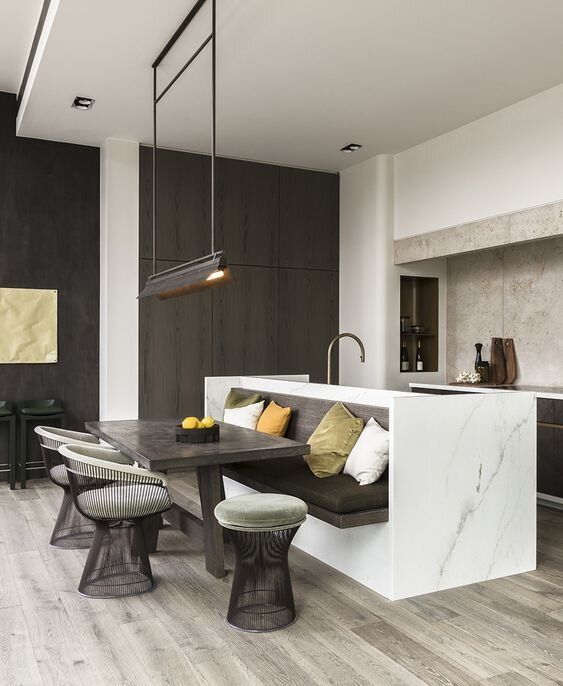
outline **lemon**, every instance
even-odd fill
[[[202,429],[205,428],[203,422],[200,420],[198,420],[198,424],[197,427],[198,429]]]
[[[188,417],[183,420],[182,424],[182,428],[185,429],[193,429],[198,428],[199,422],[198,418],[194,417]]]
[[[210,428],[214,426],[215,424],[215,420],[210,416],[206,416],[201,420],[201,424],[206,428]]]

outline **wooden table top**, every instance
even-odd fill
[[[310,453],[310,448],[308,444],[273,436],[237,426],[220,423],[220,441],[212,443],[194,444],[175,442],[175,430],[178,420],[136,420],[89,422],[85,424],[87,430],[110,444],[144,467],[151,470],[167,470],[182,471],[204,466],[217,465],[255,460],[261,460],[283,457],[301,456]]]

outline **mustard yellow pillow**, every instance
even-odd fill
[[[311,453],[303,457],[316,477],[322,478],[337,474],[341,472],[351,451],[362,432],[364,423],[361,418],[357,418],[341,403],[337,403],[327,412],[307,442],[311,447]]]
[[[272,400],[264,411],[258,421],[256,428],[257,431],[275,436],[282,437],[285,435],[291,415],[291,408],[288,407],[284,408],[280,406]]]

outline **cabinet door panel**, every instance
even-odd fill
[[[279,365],[280,373],[308,373],[312,382],[325,382],[327,371],[327,349],[331,340],[338,332],[338,272],[291,269],[280,269],[280,322],[279,345],[280,352]],[[338,351],[334,349],[332,369],[335,382],[338,378]]]
[[[155,297],[140,300],[139,363],[139,417],[144,418],[160,418],[181,417],[189,415],[203,415],[203,397],[204,377],[212,373],[212,322],[211,315],[212,297],[210,291],[162,301]],[[140,260],[140,277],[142,284],[152,270],[150,260]],[[178,263],[160,261],[156,264],[159,271],[169,268]]]
[[[334,174],[285,168],[280,168],[280,267],[309,268],[315,269],[338,270],[339,266],[339,176]]]
[[[158,259],[184,262],[198,258],[211,252],[210,240],[210,160],[207,156],[160,149],[157,152],[156,184],[157,196],[156,253]],[[140,258],[152,258],[152,149],[142,146],[140,150],[140,197],[139,201],[140,239]]]
[[[537,426],[537,492],[549,495],[554,495],[554,437],[555,430],[547,427]]]
[[[537,401],[537,420],[542,422],[553,423],[554,421],[554,411],[555,401],[550,399],[538,398]]]
[[[244,374],[276,374],[278,369],[278,270],[274,268],[247,266],[234,266],[232,270],[236,282],[213,290],[213,373],[219,375]]]
[[[216,217],[217,247],[226,251],[228,263],[261,266],[278,266],[279,216],[279,169],[275,166],[222,158],[217,160]]]

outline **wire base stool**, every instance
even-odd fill
[[[141,594],[153,590],[155,585],[146,548],[142,521],[137,520],[133,522],[127,521],[116,523],[96,521],[93,539],[78,589],[82,595],[92,598],[110,598]]]
[[[267,632],[284,628],[296,621],[296,614],[288,561],[288,553],[290,545],[299,527],[294,527],[275,531],[245,531],[229,529],[229,534],[236,552],[236,563],[227,617],[228,623],[235,628],[249,632]]]
[[[74,505],[69,488],[64,488],[64,493],[57,518],[54,527],[50,541],[50,545],[55,548],[62,549],[86,549],[90,548],[92,542],[95,529],[95,525],[78,512]]]

